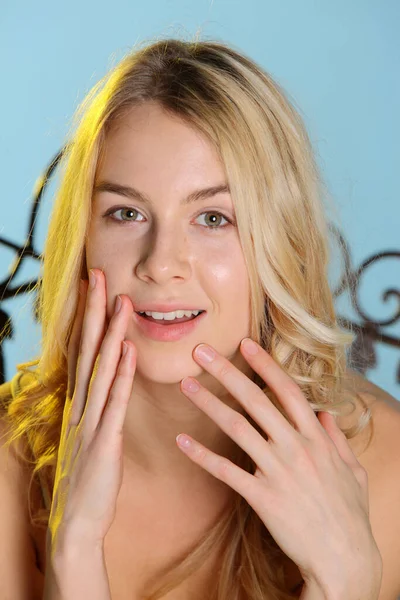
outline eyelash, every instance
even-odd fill
[[[112,215],[119,211],[126,209],[134,211],[139,214],[141,214],[139,210],[126,206],[114,208],[106,212],[103,216],[104,218],[110,217],[114,221],[121,223],[130,223],[128,222],[134,223],[139,221],[132,221],[121,219],[117,219],[114,217]],[[225,228],[230,224],[233,224],[233,221],[222,213],[221,212],[212,210],[213,211],[205,211],[199,214],[198,216],[205,214],[214,214],[222,217],[229,223],[222,226],[202,226],[207,229],[213,231],[218,231]]]

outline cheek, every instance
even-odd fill
[[[86,245],[86,253],[87,263],[92,266],[100,266],[104,270],[111,267],[118,269],[118,265],[122,263],[121,259],[124,255],[129,253],[129,246],[125,243],[121,243],[113,236],[103,235],[105,234],[93,227],[88,234],[88,241]]]
[[[235,306],[242,311],[247,306],[249,297],[249,282],[247,270],[242,251],[236,248],[231,248],[229,253],[229,248],[222,254],[215,253],[202,258],[203,271],[206,275],[207,279],[207,288],[217,298],[226,298],[230,300],[233,310],[235,310]]]
[[[232,282],[236,281],[242,285],[248,279],[247,270],[242,250],[240,244],[236,241],[226,240],[226,243],[217,248],[212,245],[204,251],[204,248],[198,257],[199,263],[205,266],[217,283],[222,284],[224,283],[228,285]]]

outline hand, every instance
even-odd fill
[[[49,520],[47,543],[52,554],[58,553],[68,537],[68,541],[78,539],[88,547],[101,546],[115,516],[116,502],[122,481],[122,428],[131,391],[136,365],[136,348],[131,342],[125,342],[128,351],[121,357],[122,344],[133,307],[128,297],[122,296],[121,310],[113,315],[107,329],[106,324],[106,289],[104,273],[96,268],[96,287],[88,292],[87,282],[83,282],[75,318],[68,347],[68,390],[64,408],[51,509]]]
[[[181,380],[181,391],[245,451],[258,466],[253,476],[226,458],[219,456],[191,438],[191,445],[187,447],[178,444],[189,436],[177,435],[178,446],[194,462],[243,496],[256,512],[282,550],[298,567],[305,581],[316,582],[322,587],[347,576],[354,578],[355,570],[369,567],[377,549],[370,527],[367,472],[357,460],[342,432],[331,415],[325,411],[315,414],[299,387],[255,341],[256,354],[247,353],[242,342],[240,351],[253,370],[266,382],[281,404],[293,425],[284,417],[257,385],[216,351],[211,362],[206,362],[194,352],[194,359],[223,385],[268,436],[268,441],[255,429],[243,415],[232,409],[203,387],[193,377]],[[193,392],[186,390],[183,383],[188,380],[195,381],[200,389]]]

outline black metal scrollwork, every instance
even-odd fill
[[[391,318],[380,320],[373,319],[363,310],[359,299],[361,279],[369,267],[378,262],[387,259],[400,259],[400,250],[389,250],[375,254],[368,258],[357,268],[352,269],[350,250],[346,241],[336,226],[330,224],[330,231],[336,239],[343,255],[344,269],[341,279],[333,294],[335,299],[345,292],[349,292],[352,307],[359,317],[359,322],[357,323],[338,315],[338,321],[343,329],[352,330],[356,335],[355,339],[350,348],[348,359],[352,367],[360,373],[365,374],[367,370],[377,367],[375,345],[379,342],[400,349],[400,339],[385,332],[384,329],[397,323],[400,318],[400,288],[390,288],[384,291],[382,295],[383,302],[387,302],[389,298],[394,297],[398,300],[397,312]],[[396,383],[400,384],[400,361],[399,359],[396,375]]]
[[[347,291],[350,295],[352,306],[359,318],[358,323],[338,315],[338,321],[343,329],[352,330],[356,335],[355,339],[349,350],[348,360],[353,368],[363,374],[369,369],[377,366],[375,347],[377,343],[381,343],[400,348],[400,339],[386,333],[384,329],[398,322],[400,318],[400,289],[391,288],[384,291],[382,298],[385,303],[391,296],[398,299],[398,309],[392,317],[384,320],[373,319],[362,310],[359,295],[360,282],[368,267],[380,261],[391,258],[400,259],[400,250],[390,250],[378,253],[365,260],[358,268],[352,268],[350,250],[346,241],[336,226],[330,224],[330,231],[334,236],[343,255],[344,269],[339,283],[333,293],[335,299]],[[43,174],[36,183],[26,240],[22,246],[10,240],[0,236],[0,245],[15,251],[15,258],[9,269],[9,273],[0,284],[0,383],[5,382],[5,373],[3,349],[2,342],[6,339],[12,339],[15,331],[12,318],[1,306],[3,301],[31,292],[37,284],[37,279],[32,279],[16,287],[14,282],[24,260],[29,257],[39,261],[42,256],[37,249],[35,235],[35,225],[42,198],[53,174],[65,150],[64,147],[51,161]],[[400,385],[400,359],[396,375],[396,382]],[[37,322],[36,300],[34,299],[33,319]]]

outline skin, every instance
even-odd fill
[[[206,486],[214,486],[217,481],[187,458],[177,447],[176,436],[184,431],[218,454],[230,457],[236,446],[217,424],[188,400],[181,390],[180,381],[187,376],[193,376],[226,404],[244,412],[237,400],[193,358],[193,350],[201,341],[210,344],[249,378],[254,372],[239,351],[240,341],[250,333],[250,296],[248,275],[236,225],[232,199],[228,192],[185,206],[180,203],[192,191],[226,182],[223,165],[207,139],[180,119],[166,113],[156,102],[133,108],[107,135],[105,155],[96,172],[96,183],[106,180],[136,187],[151,200],[151,205],[109,192],[95,192],[92,201],[93,209],[86,248],[86,267],[104,270],[107,290],[107,320],[112,317],[116,295],[121,294],[133,303],[164,302],[175,299],[207,311],[206,317],[194,332],[175,342],[155,341],[143,336],[132,318],[124,337],[133,342],[137,351],[137,362],[132,391],[124,423],[124,473],[144,476],[161,482],[202,480]],[[123,207],[137,211],[118,210],[108,217],[102,216],[111,208]],[[214,221],[211,214],[220,211],[225,217]],[[210,231],[217,226],[220,231]]]
[[[258,465],[253,476],[228,460],[217,455],[189,437],[182,448],[191,459],[243,496],[261,519],[281,549],[297,566],[306,583],[301,598],[361,598],[360,579],[363,578],[365,600],[374,600],[378,598],[382,574],[382,560],[370,527],[367,471],[357,459],[345,436],[330,413],[321,411],[316,415],[298,385],[289,377],[263,348],[251,340],[242,340],[240,348],[249,363],[277,396],[294,426],[288,422],[257,386],[212,348],[208,347],[208,359],[196,350],[196,358],[239,399],[241,404],[268,435],[268,442],[241,416],[200,385],[194,391],[184,390],[191,400],[218,423]]]
[[[191,523],[199,523],[197,507],[215,508],[214,495],[204,496],[220,482],[245,497],[285,554],[297,565],[305,582],[301,598],[332,597],[360,598],[359,580],[367,573],[371,574],[361,594],[367,600],[377,598],[382,574],[381,558],[370,528],[367,473],[356,458],[331,414],[322,412],[316,415],[299,387],[258,344],[251,354],[242,342],[249,332],[249,283],[236,227],[230,225],[214,233],[196,222],[207,211],[229,213],[234,221],[232,201],[227,193],[197,206],[182,206],[179,200],[197,188],[224,183],[222,165],[205,139],[177,118],[172,118],[154,104],[136,109],[109,134],[104,161],[99,165],[96,182],[107,180],[136,187],[153,200],[148,204],[117,199],[109,192],[95,193],[87,247],[87,268],[103,269],[104,294],[100,310],[110,321],[117,294],[123,294],[123,306],[110,327],[116,337],[118,328],[124,327],[125,336],[136,348],[136,370],[123,424],[123,457],[128,464],[131,486],[142,498],[146,491],[141,484],[155,481],[163,483],[151,497],[156,509],[141,511],[127,501],[119,518],[133,514],[135,543],[142,555],[147,544],[154,553],[154,538],[162,539],[158,524],[169,524],[173,502],[162,515],[169,488],[174,489],[182,533],[188,510]],[[110,335],[100,349],[100,361],[83,420],[83,436],[95,431],[96,442],[78,448],[78,457],[85,456],[75,482],[81,485],[69,504],[82,511],[82,497],[94,472],[104,467],[95,457],[99,444],[108,451],[98,458],[107,462],[114,451],[106,432],[113,425],[112,412],[120,412],[117,400],[106,406],[103,426],[96,430],[101,404],[94,401],[106,382],[106,364],[119,349],[110,347]],[[196,331],[177,342],[153,342],[140,333],[131,315],[132,304],[179,298],[183,304],[197,302],[209,312]],[[258,464],[254,475],[247,473],[228,459],[238,445]],[[255,371],[277,396],[289,416],[290,424],[250,378]],[[109,206],[116,212],[123,206],[145,218],[137,223],[113,221]],[[83,380],[80,376],[72,404],[73,421],[78,423],[80,406],[87,396],[82,393]],[[148,521],[158,531],[152,536],[145,520],[145,545],[136,515],[147,516]],[[267,442],[240,413],[246,410],[268,435]],[[184,390],[182,380],[189,376],[199,384],[197,393]],[[213,360],[206,363],[198,352],[200,342],[212,352]],[[193,443],[188,447],[177,446],[176,434],[184,432]],[[190,486],[195,478],[203,496],[196,499]],[[129,520],[122,518],[122,531],[126,541]],[[103,494],[97,494],[94,506],[104,504]],[[82,361],[89,361],[89,352],[82,351]],[[82,430],[65,429],[67,436]],[[122,387],[127,377],[116,377]],[[75,520],[82,530],[83,518]],[[116,388],[115,398],[122,396]]]

